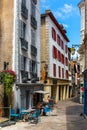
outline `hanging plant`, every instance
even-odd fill
[[[12,89],[12,86],[16,80],[16,75],[14,71],[10,70],[4,70],[0,72],[0,83],[4,85],[4,91],[7,96],[11,93]]]

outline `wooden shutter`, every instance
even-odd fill
[[[58,70],[59,76],[60,78],[61,76],[61,67],[59,66],[58,68],[59,72]]]
[[[64,78],[64,68],[62,68],[62,78]]]
[[[56,64],[53,64],[53,76],[56,77]]]

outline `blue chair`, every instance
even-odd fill
[[[25,114],[27,113],[24,112],[25,108],[21,108],[20,111],[20,118],[23,119]]]
[[[20,118],[20,114],[16,114],[14,110],[15,109],[10,109],[10,117],[14,119],[15,121]]]
[[[33,112],[31,114],[29,118],[29,121],[32,123],[39,123],[37,122],[41,121],[40,116],[40,110],[36,109],[38,110],[36,110]]]

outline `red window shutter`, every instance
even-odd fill
[[[64,54],[63,56],[63,65],[64,63]]]
[[[64,42],[62,41],[61,42],[63,51],[64,49]]]
[[[56,60],[57,56],[57,49],[54,45],[53,48],[53,58],[55,58]]]
[[[54,30],[52,26],[52,39],[54,36]]]
[[[68,70],[66,70],[66,79],[68,79]]]
[[[68,52],[68,48],[66,44],[65,46],[65,52],[67,53]]]
[[[56,42],[56,31],[54,29],[54,39]]]
[[[59,73],[59,77],[61,77],[61,67],[60,66],[58,67]]]
[[[53,58],[55,58],[55,47],[53,45]]]
[[[64,78],[64,68],[62,68],[62,78]]]
[[[56,42],[56,32],[54,28],[52,26],[52,37]]]
[[[53,76],[56,77],[56,64],[53,64]]]
[[[60,47],[60,37],[57,33],[57,42]]]
[[[68,58],[66,56],[66,66],[68,66]]]

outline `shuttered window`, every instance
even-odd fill
[[[57,49],[54,45],[53,48],[53,58],[55,58],[56,60],[57,56]]]
[[[68,79],[68,70],[66,70],[66,79]]]
[[[61,67],[59,65],[58,70],[59,79],[61,76]]]
[[[61,39],[61,47],[64,51],[64,43]]]
[[[65,46],[65,53],[69,52],[68,51],[68,48],[66,44]]]
[[[60,47],[60,37],[57,33],[57,42]]]
[[[64,78],[64,68],[62,68],[62,78]]]
[[[64,63],[64,56],[65,55],[61,54],[61,61],[63,65]]]
[[[66,62],[66,66],[68,66],[68,58],[66,56],[65,60]]]
[[[53,64],[53,76],[56,77],[56,64]]]
[[[54,40],[55,42],[56,40],[56,32],[54,28],[52,26],[52,37]]]
[[[58,59],[60,63],[61,61],[61,54],[59,50],[58,51]]]

